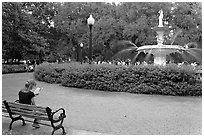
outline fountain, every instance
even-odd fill
[[[185,50],[185,48],[181,46],[177,45],[165,45],[163,44],[164,40],[164,34],[167,33],[168,35],[169,31],[169,28],[163,25],[163,12],[161,9],[159,12],[159,24],[158,26],[153,28],[153,30],[157,32],[157,45],[147,45],[140,47],[137,49],[138,53],[138,55],[142,52],[150,54],[153,54],[154,58],[154,64],[159,65],[166,65],[166,55],[170,54],[171,53],[177,52],[181,52]]]
[[[182,32],[180,29],[172,38],[171,44],[169,45],[162,44],[164,43],[164,36],[165,34],[169,34],[170,31],[168,27],[163,25],[163,12],[161,9],[159,12],[159,25],[153,28],[153,31],[156,31],[157,35],[157,45],[146,45],[139,47],[138,47],[133,43],[129,41],[120,41],[119,43],[123,44],[125,43],[129,45],[131,45],[131,47],[123,49],[113,56],[113,60],[114,58],[118,58],[120,56],[124,57],[129,54],[130,55],[136,51],[137,54],[132,58],[132,63],[135,64],[136,60],[139,60],[140,63],[144,61],[153,61],[155,65],[166,65],[168,57],[171,57],[169,58],[174,59],[170,56],[166,56],[168,55],[171,55],[175,53],[177,53],[181,55],[183,60],[186,61],[187,61],[189,57],[193,60],[195,59],[195,60],[201,64],[202,62],[202,49],[198,49],[197,47],[198,47],[196,43],[195,42],[191,42],[183,46],[177,45],[173,45],[175,38],[178,34]]]

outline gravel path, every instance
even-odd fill
[[[69,134],[78,134],[82,133],[87,134],[93,134],[138,135],[202,135],[202,97],[177,97],[171,96],[149,95],[141,95],[126,93],[107,92],[101,91],[80,89],[63,87],[59,85],[46,83],[37,81],[38,85],[44,88],[40,95],[36,99],[36,103],[42,106],[49,106],[56,109],[62,107],[66,109],[67,117],[64,123],[65,128],[69,131]],[[17,74],[10,74],[2,75],[2,100],[6,100],[13,101],[17,99],[18,90],[23,87],[26,80],[32,78],[32,73],[21,73]],[[23,133],[15,133],[15,128],[18,128],[19,125],[14,123],[15,127],[13,130],[13,134],[48,134],[52,131],[50,127],[48,133],[45,127],[40,128],[37,132],[33,132],[30,128],[24,128],[31,131]],[[8,120],[7,118],[2,118],[3,130],[7,128]],[[20,125],[20,129],[23,129]]]

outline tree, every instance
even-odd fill
[[[41,7],[50,3],[3,3],[2,8],[2,16],[3,20],[2,23],[2,29],[3,37],[6,39],[3,39],[3,58],[11,58],[13,59],[18,58],[19,60],[24,58],[25,59],[38,59],[42,60],[42,52],[45,52],[45,49],[50,45],[45,37],[45,35],[46,29],[49,28],[49,25],[45,25],[42,19],[42,14],[45,16],[40,10],[44,9],[44,11],[48,11],[46,9]],[[39,14],[38,18],[37,16],[40,12],[41,13],[41,17]],[[48,17],[43,17],[49,19],[50,17],[46,16]],[[37,13],[35,12],[40,11]]]
[[[179,28],[180,30],[181,28],[182,32],[175,40],[175,44],[184,45],[190,42],[196,42],[201,48],[202,42],[202,37],[201,39],[202,33],[202,22],[201,17],[202,19],[201,10],[201,3],[193,2],[187,2],[183,3],[175,3],[171,12],[171,20],[169,20],[169,21],[171,25],[174,30]]]
[[[138,46],[157,44],[156,37],[157,33],[152,30],[153,27],[158,26],[158,22],[159,10],[163,9],[164,13],[164,17],[163,20],[165,25],[168,26],[175,35],[170,34],[165,36],[164,44],[173,44],[184,45],[190,42],[194,42],[197,43],[199,48],[202,48],[202,24],[201,3],[197,2],[184,2],[180,3],[162,2],[123,2],[117,6],[113,3],[97,2],[56,2],[38,2],[4,3],[2,4],[2,21],[3,51],[3,58],[37,58],[49,55],[49,54],[57,57],[55,58],[67,58],[74,55],[74,58],[78,59],[79,51],[79,44],[84,43],[83,54],[84,56],[88,55],[89,39],[89,28],[87,22],[89,15],[92,14],[95,19],[95,23],[93,27],[93,54],[99,54],[107,59],[108,51],[112,53],[117,53],[113,50],[118,49],[123,50],[123,47],[118,42],[127,40]]]

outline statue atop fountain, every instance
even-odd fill
[[[163,11],[161,9],[159,12],[160,16],[159,14],[159,23],[158,27],[163,27]]]
[[[162,8],[159,12],[159,25],[153,29],[157,32],[157,45],[158,45],[162,46],[164,41],[164,34],[165,32],[169,33],[169,31],[168,27],[164,26],[163,25],[163,11]]]

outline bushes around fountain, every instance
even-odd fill
[[[117,92],[125,92],[143,94],[157,94],[162,95],[185,96],[202,96],[202,90],[201,81],[196,81],[195,71],[192,66],[187,65],[179,66],[175,64],[169,64],[165,66],[144,65],[132,66],[127,67],[127,66],[108,64],[93,64],[67,63],[62,64],[52,63],[43,63],[37,67],[34,73],[35,78],[40,81],[44,81],[50,83],[59,83],[63,85],[63,86],[90,89]]]

